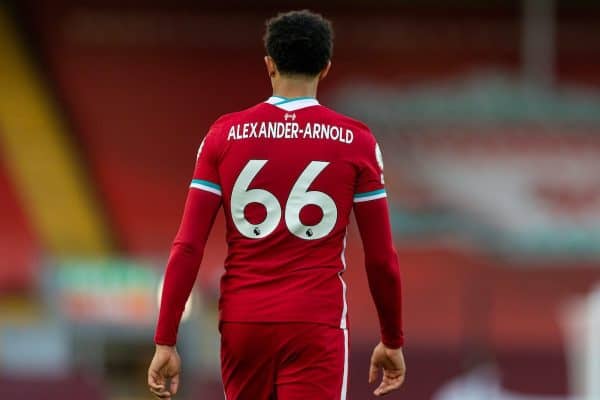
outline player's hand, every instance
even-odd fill
[[[181,361],[179,356],[175,347],[161,345],[157,345],[155,353],[148,370],[148,385],[151,392],[159,399],[169,399],[176,394],[178,389],[181,366]]]
[[[405,379],[406,368],[402,350],[402,348],[396,349],[391,349],[380,343],[374,349],[371,357],[369,375],[369,383],[372,384],[376,382],[379,374],[379,369],[383,369],[383,376],[382,381],[378,388],[374,391],[374,396],[382,396],[387,394],[394,390],[398,389],[403,383]]]

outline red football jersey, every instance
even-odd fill
[[[228,250],[221,286],[220,312],[222,321],[250,321],[259,322],[290,321],[323,323],[346,328],[346,286],[342,278],[345,267],[344,253],[346,232],[353,203],[379,199],[386,196],[383,181],[381,154],[373,136],[364,124],[322,106],[313,98],[287,99],[273,96],[265,102],[243,111],[223,116],[213,124],[199,149],[191,188],[221,196],[226,219]]]

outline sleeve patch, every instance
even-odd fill
[[[221,188],[219,185],[209,181],[197,179],[193,179],[190,185],[190,188],[193,188],[203,190],[220,196],[222,195]]]

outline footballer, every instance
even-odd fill
[[[248,109],[222,116],[211,126],[200,147],[180,227],[174,241],[168,262],[155,337],[156,351],[148,372],[148,386],[157,398],[170,399],[179,387],[180,359],[175,346],[181,315],[196,278],[209,232],[220,207],[225,211],[228,252],[221,284],[219,304],[222,378],[226,399],[231,400],[345,400],[348,383],[348,335],[344,253],[350,213],[354,211],[363,244],[368,282],[380,322],[381,341],[373,350],[368,381],[373,384],[383,370],[382,380],[373,393],[380,397],[402,386],[406,369],[402,351],[401,281],[397,256],[393,244],[380,148],[366,125],[321,105],[317,99],[317,86],[330,72],[333,40],[332,24],[320,15],[305,10],[283,13],[267,21],[264,40],[267,55],[264,59],[273,90],[270,98]]]

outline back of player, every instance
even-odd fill
[[[221,321],[290,322],[311,322],[346,328],[345,286],[340,275],[345,268],[344,255],[346,229],[354,201],[374,200],[385,197],[381,168],[377,161],[375,140],[364,125],[321,106],[316,99],[287,99],[272,97],[267,101],[245,111],[222,117],[210,130],[200,152],[192,187],[202,190],[218,187],[222,194],[227,226],[228,255],[221,290]]]
[[[289,398],[288,391],[309,398],[331,392],[326,398],[338,398],[345,389],[347,376],[346,288],[341,275],[345,267],[344,254],[346,230],[354,201],[367,201],[385,197],[375,141],[364,125],[320,106],[316,99],[270,97],[268,101],[242,112],[222,117],[210,130],[199,154],[192,187],[201,190],[218,189],[222,194],[227,226],[228,255],[221,287],[220,311],[221,329],[224,334],[223,358],[225,387],[231,398],[259,398],[276,386],[280,398]],[[303,326],[304,334],[290,343],[289,339],[299,329],[297,325],[279,325],[271,333],[260,332],[255,325],[241,324],[231,325],[232,322],[300,322],[320,325]],[[284,385],[286,359],[282,354],[295,356],[294,369],[302,363],[304,374],[290,374]],[[250,339],[254,346],[236,346]],[[287,330],[278,344],[277,334]],[[320,332],[323,342],[319,341],[313,330]],[[259,359],[264,359],[261,368],[255,368]],[[241,365],[252,366],[245,370]]]
[[[283,14],[269,22],[266,42],[269,55],[265,60],[273,85],[275,95],[251,108],[219,118],[210,129],[200,147],[183,219],[169,259],[156,338],[158,358],[160,346],[174,346],[181,313],[197,272],[208,233],[219,206],[224,208],[227,228],[228,253],[221,285],[220,309],[221,355],[224,388],[228,399],[346,399],[348,371],[348,340],[344,250],[350,214],[354,208],[363,240],[369,282],[381,321],[382,341],[374,353],[370,380],[374,380],[380,367],[384,368],[384,379],[375,394],[384,394],[400,386],[403,375],[400,281],[396,256],[393,250],[384,184],[382,156],[374,137],[365,125],[322,106],[315,98],[317,85],[330,68],[331,36],[329,24],[318,15],[305,11]],[[169,399],[178,382],[178,356],[165,353],[163,361],[153,361],[149,374],[156,394]],[[329,51],[304,60],[298,57],[309,53],[293,51],[295,46],[311,38]],[[175,387],[168,391],[160,381],[160,376],[175,377]],[[290,57],[276,56],[282,51]]]

